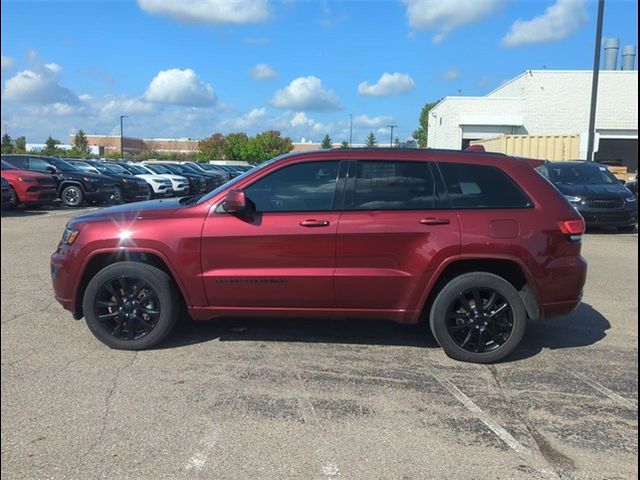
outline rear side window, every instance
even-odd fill
[[[526,208],[532,206],[532,202],[512,179],[499,169],[491,166],[453,163],[439,163],[438,165],[442,173],[452,206],[456,208]]]
[[[346,202],[346,208],[352,210],[411,210],[434,209],[436,201],[435,183],[428,163],[424,162],[394,161],[358,161],[355,185]]]

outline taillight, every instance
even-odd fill
[[[581,235],[585,232],[586,228],[584,220],[581,217],[580,219],[564,220],[559,222],[559,227],[562,233],[568,236],[569,239],[573,241],[577,241],[581,240]]]

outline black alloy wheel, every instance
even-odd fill
[[[447,355],[455,359],[468,362],[485,363],[497,362],[507,356],[518,346],[525,332],[527,319],[526,308],[518,290],[505,279],[495,274],[484,272],[471,272],[454,277],[440,290],[433,303],[429,316],[430,326],[434,336]]]
[[[447,329],[452,339],[462,348],[470,352],[481,353],[494,351],[507,341],[513,330],[513,309],[507,300],[498,292],[489,288],[471,288],[459,293],[450,303],[446,315]]]
[[[111,199],[115,204],[119,204],[123,203],[124,200],[124,196],[121,187],[117,186],[114,186],[114,191],[111,197]]]
[[[121,276],[107,281],[101,286],[97,293],[94,305],[94,311],[104,330],[114,337],[121,340],[132,340],[139,339],[147,335],[156,327],[160,314],[160,306],[157,293],[142,279],[133,277]]]
[[[176,293],[177,288],[170,276],[162,270],[150,265],[134,262],[118,262],[104,268],[90,280],[85,291],[83,301],[83,311],[89,328],[96,338],[111,348],[137,350],[153,347],[164,339],[169,333],[177,320],[180,302]]]

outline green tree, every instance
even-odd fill
[[[249,163],[256,164],[261,163],[267,160],[289,152],[294,148],[291,140],[287,137],[282,137],[280,131],[270,130],[256,135],[249,143],[249,158],[245,158]]]
[[[376,147],[377,145],[377,140],[375,134],[371,131],[368,135],[365,142],[365,146],[368,147]]]
[[[249,142],[250,143],[249,137],[244,133],[233,133],[226,136],[226,146],[224,156],[227,160],[232,160],[247,161],[251,155]]]
[[[55,155],[59,153],[60,153],[60,149],[58,147],[61,143],[61,141],[57,139],[53,139],[50,135],[45,142],[45,149],[43,150],[43,154],[46,155]]]
[[[14,153],[26,153],[26,149],[27,141],[25,136],[20,136],[15,139],[14,144]]]
[[[207,138],[202,140],[198,143],[199,149],[197,158],[199,161],[220,160],[226,159],[225,157],[227,146],[227,141],[224,135],[220,133],[216,133]]]
[[[345,149],[345,148],[349,148],[349,143],[345,140],[341,142],[340,147],[340,148]]]
[[[72,143],[74,148],[75,149],[82,154],[87,155],[90,153],[89,143],[86,135],[81,128],[75,135]]]
[[[2,135],[1,142],[1,153],[6,154],[8,154],[13,153],[14,147],[13,142],[10,136],[6,133]]]
[[[397,148],[399,148],[401,145],[401,143],[398,137],[395,137],[394,143],[394,147]]]
[[[412,134],[412,136],[417,142],[419,147],[427,147],[428,135],[428,124],[429,114],[433,107],[434,107],[438,104],[440,100],[433,102],[427,102],[422,109],[419,118],[420,128],[416,129]]]
[[[326,134],[323,139],[321,143],[321,148],[324,149],[331,149],[332,147],[332,140],[328,134]]]

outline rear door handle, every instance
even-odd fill
[[[419,221],[420,224],[427,225],[445,225],[450,224],[450,219],[444,218],[424,218]]]
[[[321,220],[309,219],[310,220],[305,220],[299,223],[300,226],[312,228],[315,227],[326,227],[330,225],[330,222],[325,220]]]

